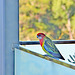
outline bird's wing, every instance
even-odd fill
[[[59,57],[60,55],[60,53],[53,42],[52,41],[52,40],[47,37],[45,37],[44,40],[44,47],[46,51],[55,56]]]

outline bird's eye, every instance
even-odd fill
[[[37,35],[40,36],[41,36],[41,34]]]

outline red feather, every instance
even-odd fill
[[[41,35],[42,39],[39,39],[41,47],[43,44],[43,42],[45,35],[44,33],[38,33],[37,36]]]
[[[43,45],[43,41],[45,36],[41,39],[39,39],[41,47]]]
[[[39,35],[40,34],[45,36],[45,34],[43,33],[39,33],[36,35]]]

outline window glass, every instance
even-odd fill
[[[62,66],[58,64],[54,63],[51,61],[46,60],[31,54],[21,51],[17,49],[14,50],[15,54],[15,70],[14,68],[15,72],[15,75],[74,75],[75,71],[75,70],[71,69],[67,67],[64,67],[67,65],[63,66]],[[72,66],[71,64],[70,67]],[[67,71],[64,71],[65,70]]]
[[[68,40],[75,39],[75,34],[74,36],[75,30],[75,0],[68,0],[70,1],[66,0],[19,0],[19,37],[20,41],[34,40],[38,40],[36,36],[37,33],[40,32],[44,33],[53,40]]]

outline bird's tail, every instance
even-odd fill
[[[61,54],[61,59],[65,60],[63,56]]]

